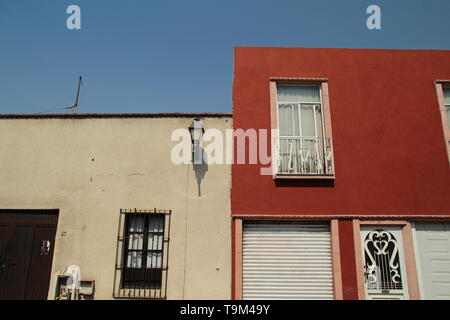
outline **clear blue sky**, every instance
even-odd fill
[[[85,78],[80,99],[80,112],[231,112],[231,89],[233,74],[233,46],[272,46],[417,49],[450,49],[450,0],[221,0],[130,0],[126,1],[98,0],[0,0],[0,113],[35,113],[73,104],[77,78],[80,74]],[[382,30],[372,32],[366,28],[366,8],[371,4],[378,4],[382,10]],[[66,27],[66,9],[71,3],[81,6],[82,29],[70,31]]]

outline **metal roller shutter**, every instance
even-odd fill
[[[331,249],[330,229],[329,225],[286,223],[281,224],[258,222],[244,223],[243,238],[243,299],[291,299],[295,300],[308,299],[333,299],[333,287]]]

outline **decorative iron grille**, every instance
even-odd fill
[[[156,208],[152,210],[127,210],[121,209],[118,229],[113,298],[140,299],[165,299],[167,294],[168,257],[169,251],[170,218],[171,210],[157,210]]]
[[[365,266],[364,266],[366,283],[367,289],[378,290],[401,290],[403,287],[402,282],[398,243],[393,234],[385,230],[379,229],[368,233],[364,241]]]
[[[308,137],[282,136],[278,138],[277,148],[278,154],[278,174],[293,175],[334,175],[333,163],[331,138],[315,137]]]

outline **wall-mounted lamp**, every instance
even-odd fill
[[[202,164],[202,157],[201,142],[202,136],[205,131],[202,125],[202,120],[199,118],[194,118],[190,126],[189,127],[193,149],[192,151],[193,155],[193,163],[196,164]]]
[[[195,144],[195,143],[200,141],[202,136],[204,132],[204,128],[202,126],[202,120],[199,118],[194,118],[189,128],[192,143]]]

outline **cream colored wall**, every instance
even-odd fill
[[[231,299],[230,184],[230,165],[210,165],[201,184],[202,196],[198,196],[195,174],[191,165],[176,165],[171,162],[170,152],[175,143],[169,140],[173,129],[189,127],[192,118],[161,118],[20,119],[19,119],[0,119],[0,209],[41,209],[56,208],[60,210],[56,237],[49,296],[49,300],[54,298],[55,281],[58,270],[72,264],[81,266],[82,279],[96,281],[95,299],[111,299],[112,295],[119,214],[119,209],[172,209],[170,240],[168,286],[167,299]],[[224,130],[232,127],[231,118],[203,118],[204,127]]]

